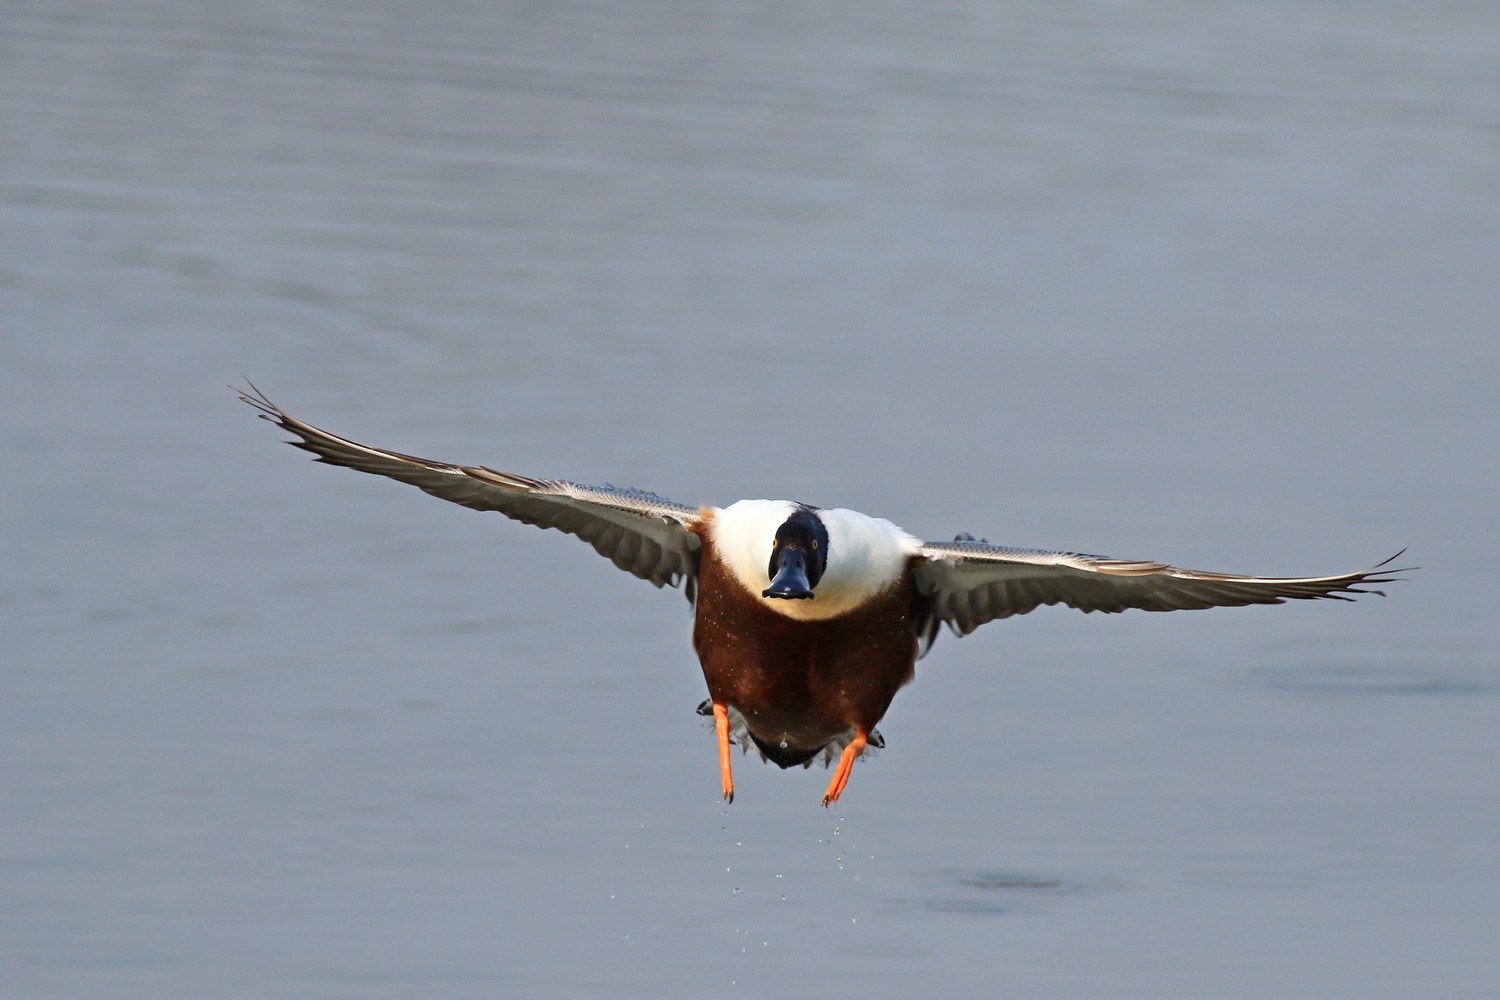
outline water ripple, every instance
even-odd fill
[[[994,915],[1038,910],[1058,899],[1093,895],[1125,886],[1124,880],[1114,876],[1076,876],[988,868],[970,869],[939,869],[914,876],[924,889],[913,896],[886,900],[886,905],[893,910],[958,915]]]
[[[1342,642],[1334,646],[1311,643],[1279,644],[1268,650],[1267,658],[1275,659],[1278,664],[1253,668],[1245,673],[1245,683],[1276,692],[1319,697],[1427,696],[1471,696],[1492,694],[1500,684],[1500,670],[1476,660],[1472,652],[1456,644],[1412,642],[1372,644]]]

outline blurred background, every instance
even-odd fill
[[[1495,552],[1500,416],[1500,10],[1488,3],[862,3],[808,8],[747,3],[22,3],[0,21],[0,994],[18,997],[692,997],[839,991],[866,996],[1488,998],[1497,982],[1500,664],[1486,596]],[[739,762],[735,805],[722,807],[685,601],[620,573],[576,541],[447,505],[395,484],[313,465],[224,388],[249,378],[292,413],[351,438],[427,457],[648,489],[690,504],[785,496],[882,515],[927,538],[958,534],[1272,576],[1360,569],[1403,547],[1422,570],[1381,598],[1171,615],[1085,616],[1053,608],[937,643],[834,811],[817,808],[827,775]]]

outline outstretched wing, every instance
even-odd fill
[[[1039,606],[1062,603],[1085,612],[1120,612],[1133,608],[1151,611],[1195,610],[1215,607],[1282,603],[1289,599],[1353,599],[1345,595],[1382,592],[1368,586],[1392,582],[1403,569],[1385,569],[1401,552],[1367,570],[1339,575],[1307,578],[1268,578],[1183,569],[1157,562],[1124,560],[1076,553],[1009,548],[961,537],[950,543],[924,543],[912,568],[919,601],[917,628],[923,652],[929,647],[941,622],[963,636],[989,621],[1030,612]]]
[[[314,454],[317,461],[388,477],[417,487],[432,495],[476,510],[497,511],[519,521],[572,534],[586,541],[619,567],[658,586],[683,584],[691,601],[695,596],[700,549],[700,538],[688,528],[699,517],[699,510],[644,491],[532,478],[485,467],[452,465],[367,446],[329,433],[288,415],[252,385],[249,391],[235,389],[242,400],[260,410],[262,416],[301,438],[290,443]]]

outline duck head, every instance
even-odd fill
[[[800,506],[775,532],[767,573],[771,585],[762,592],[762,597],[795,600],[813,599],[814,591],[826,568],[829,540],[827,529],[814,510]]]

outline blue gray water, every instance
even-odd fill
[[[1491,617],[1500,420],[1500,11],[1492,5],[885,3],[770,11],[760,4],[61,3],[9,3],[0,36],[0,985],[5,998],[936,996],[1058,998],[1481,998],[1500,983],[1500,665]],[[739,764],[737,802],[723,808],[684,600],[620,574],[582,545],[306,460],[223,388],[244,373],[292,412],[360,441],[540,475],[639,485],[689,503],[772,495],[861,508],[932,538],[957,534],[1270,575],[1352,571],[1407,545],[1421,571],[1383,600],[1106,618],[1049,609],[938,644],[882,725],[888,749],[857,766],[843,803],[817,808],[826,774]]]

